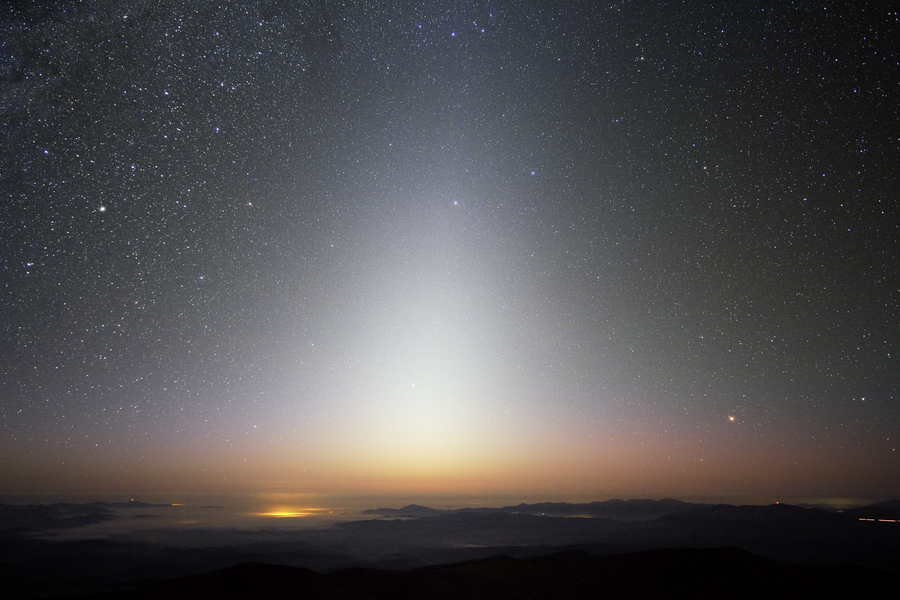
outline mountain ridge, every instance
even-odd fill
[[[893,575],[879,570],[852,567],[830,568],[801,565],[784,565],[734,547],[705,549],[661,549],[602,557],[574,549],[538,557],[518,559],[501,555],[480,560],[424,567],[401,571],[356,568],[321,574],[308,569],[259,563],[245,563],[212,572],[158,582],[124,591],[67,596],[74,600],[177,600],[200,597],[213,597],[233,600],[257,597],[316,600],[402,600],[416,598],[448,599],[465,597],[471,600],[540,597],[574,600],[602,597],[611,599],[628,598],[633,600],[662,597],[721,598],[788,598],[805,597],[838,598],[853,595],[874,598],[890,598]]]

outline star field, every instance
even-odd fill
[[[574,490],[614,494],[755,493],[897,495],[900,479],[900,268],[900,115],[898,109],[900,14],[869,2],[843,7],[819,3],[593,2],[239,2],[67,1],[2,8],[0,213],[0,463],[4,490],[182,488]]]

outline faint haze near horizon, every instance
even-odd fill
[[[113,496],[103,499],[85,494],[45,495],[0,495],[0,504],[26,505],[75,504],[55,517],[63,519],[91,513],[91,506],[78,506],[99,501],[117,504],[104,507],[108,515],[97,522],[71,527],[54,526],[35,529],[28,534],[29,538],[56,542],[105,539],[126,543],[157,543],[200,548],[223,543],[245,544],[268,541],[303,541],[311,532],[327,530],[339,523],[385,518],[391,520],[404,517],[366,513],[378,509],[400,509],[410,505],[450,511],[468,508],[494,508],[515,507],[521,504],[559,503],[582,504],[612,500],[578,495],[558,495],[549,500],[547,495],[488,494],[484,495],[428,494],[421,495],[388,493],[356,495],[293,493],[260,493],[220,494],[183,493],[149,494],[144,497],[129,499]],[[873,502],[858,498],[809,498],[795,503],[838,511],[867,505]],[[691,499],[699,504],[771,505],[777,502],[766,498],[720,498]],[[606,518],[632,520],[625,514],[619,515],[614,511]],[[588,515],[566,513],[568,517],[594,518]],[[127,506],[134,500],[140,505]],[[639,520],[656,517],[642,516]]]
[[[759,496],[708,495],[673,497],[668,496],[650,497],[639,496],[629,497],[580,493],[483,493],[425,492],[318,493],[280,491],[276,492],[150,492],[131,497],[115,493],[0,493],[0,504],[23,505],[46,505],[59,503],[88,504],[96,502],[117,503],[139,502],[164,505],[163,510],[176,506],[183,506],[192,509],[222,509],[224,513],[258,517],[264,512],[282,508],[330,510],[343,519],[372,518],[372,515],[363,516],[363,511],[384,508],[398,509],[410,505],[423,506],[438,510],[455,510],[467,508],[500,508],[528,504],[551,503],[585,504],[615,500],[655,500],[672,499],[690,503],[744,505],[768,505],[777,503],[829,507],[836,510],[867,505],[891,499],[887,498],[843,497]],[[305,517],[285,521],[300,523]]]

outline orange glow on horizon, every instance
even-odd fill
[[[322,508],[307,508],[285,507],[277,507],[265,512],[254,513],[255,516],[269,517],[274,518],[298,518],[311,516],[317,513],[326,511],[328,509]]]

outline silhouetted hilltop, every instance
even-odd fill
[[[160,507],[171,506],[132,501],[115,503],[101,502],[95,502],[78,504],[72,503],[56,503],[48,505],[16,505],[0,504],[0,531],[11,529],[69,529],[111,520],[114,518],[113,509]]]
[[[412,520],[375,520],[344,523],[335,527],[336,534],[367,548],[390,548],[390,552],[399,553],[405,548],[465,548],[515,546],[586,547],[599,542],[619,551],[671,547],[694,548],[735,546],[778,561],[827,565],[855,564],[896,571],[900,565],[900,544],[893,523],[862,522],[853,514],[780,504],[764,506],[749,505],[745,506],[692,504],[675,501],[618,501],[595,504],[594,513],[625,515],[625,518],[587,517],[563,517],[531,514],[536,506],[551,507],[556,513],[591,510],[591,505],[523,505],[501,509],[465,509]],[[635,514],[649,515],[653,510],[666,513],[655,519],[627,518]],[[874,508],[865,514],[877,514]]]
[[[363,514],[390,517],[431,517],[454,513],[508,513],[552,516],[606,518],[620,520],[647,520],[674,513],[685,511],[698,506],[705,506],[667,498],[662,500],[612,500],[587,503],[546,503],[522,504],[497,508],[467,508],[447,510],[435,509],[417,505],[409,505],[399,509],[383,508],[364,510]]]
[[[555,598],[564,599],[723,598],[894,598],[893,576],[884,572],[861,568],[829,568],[780,564],[735,548],[693,550],[654,550],[622,555],[598,556],[575,550],[522,560],[498,555],[489,559],[400,571],[368,569],[347,569],[323,575],[306,569],[254,563],[244,564],[205,574],[164,581],[128,591],[79,597],[83,599],[181,600],[207,597],[228,600],[252,598],[328,600],[483,599]]]
[[[98,590],[214,571],[242,563],[282,564],[312,570],[304,578],[328,583],[323,574],[354,568],[357,575],[377,571],[377,581],[393,581],[385,569],[402,570],[453,563],[457,569],[473,569],[471,577],[489,578],[502,569],[496,565],[488,571],[481,561],[527,565],[526,560],[566,550],[585,551],[596,557],[670,548],[701,550],[734,547],[780,564],[803,564],[844,569],[853,566],[900,573],[900,523],[885,517],[884,522],[871,515],[892,515],[896,503],[884,503],[842,512],[784,505],[754,506],[711,505],[649,500],[604,502],[585,504],[545,503],[494,509],[439,511],[413,505],[396,510],[410,517],[392,519],[371,519],[339,523],[330,527],[248,531],[236,529],[166,528],[162,520],[155,538],[163,543],[101,539],[64,541],[48,534],[49,528],[76,527],[93,519],[121,518],[122,513],[96,504],[17,507],[0,506],[0,522],[14,527],[0,527],[0,580],[7,597],[29,597],[71,594],[73,590]],[[362,597],[352,588],[334,588],[329,582],[318,597]],[[585,516],[589,512],[620,517]],[[666,513],[652,520],[647,514]],[[427,592],[432,583],[420,583]],[[496,584],[516,589],[511,583]]]
[[[900,500],[891,500],[877,503],[868,506],[855,508],[844,511],[843,514],[850,518],[859,519],[869,519],[895,521],[900,522]]]
[[[519,513],[538,514],[550,516],[577,516],[623,520],[649,520],[668,514],[676,513],[688,510],[695,505],[672,499],[654,500],[641,499],[631,500],[614,500],[585,503],[551,503],[523,504],[513,507],[507,507],[502,510],[512,510]]]
[[[705,518],[713,517],[725,520],[768,520],[774,517],[787,519],[810,518],[814,514],[841,514],[855,518],[861,515],[877,515],[881,518],[900,519],[900,500],[891,500],[845,510],[837,510],[824,505],[794,505],[779,503],[764,506],[758,505],[742,505],[691,503],[667,498],[660,500],[641,499],[629,500],[617,499],[587,503],[538,503],[492,508],[435,509],[418,505],[409,505],[402,508],[381,508],[364,510],[362,514],[390,517],[404,517],[409,518],[434,517],[456,513],[496,514],[501,513],[538,515],[545,516],[603,518],[625,521],[653,520],[669,515],[684,514],[688,519],[701,515]]]
[[[363,510],[362,514],[367,515],[377,515],[397,517],[428,517],[443,514],[450,511],[435,509],[413,504],[411,504],[399,509],[383,508]]]

